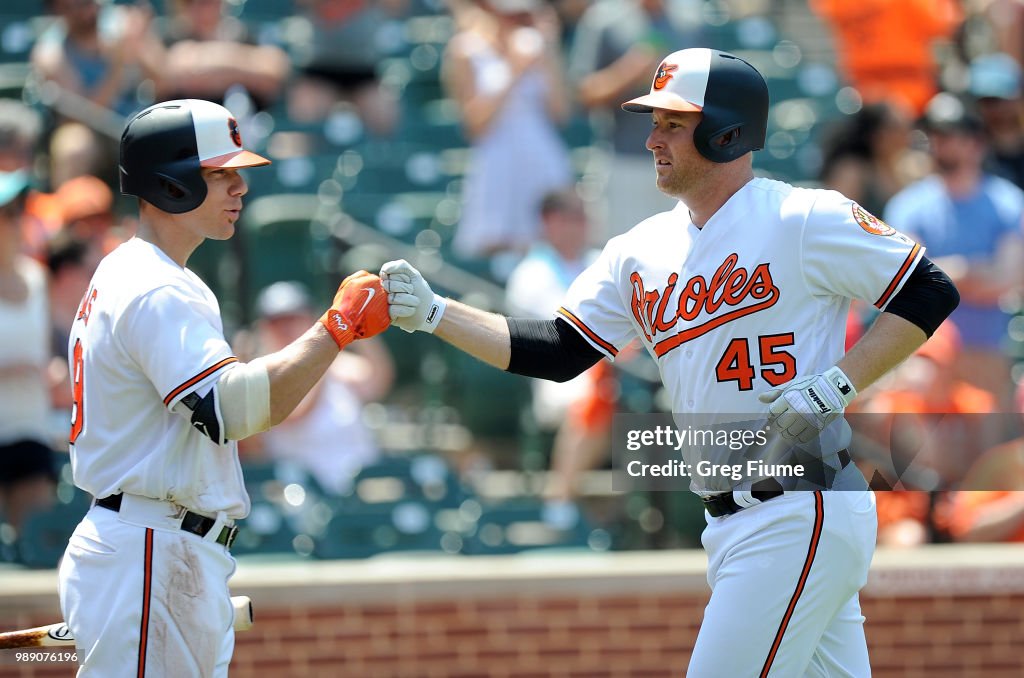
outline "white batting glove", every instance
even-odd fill
[[[433,333],[443,316],[446,306],[446,300],[433,292],[419,271],[405,260],[385,262],[380,271],[381,283],[388,296],[389,306],[389,313],[393,323],[407,332],[423,331]]]
[[[799,443],[807,443],[817,437],[821,431],[839,417],[857,394],[853,384],[840,368],[834,366],[822,374],[814,375],[762,394],[758,398],[763,403],[769,404],[768,423],[786,439]]]

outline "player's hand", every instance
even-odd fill
[[[386,294],[378,276],[364,271],[359,271],[347,277],[340,285],[332,305],[320,319],[341,349],[353,341],[377,335],[389,327],[390,321]]]
[[[432,334],[443,316],[447,302],[441,297],[433,292],[419,271],[405,260],[389,261],[383,265],[380,272],[383,288],[387,294],[391,321],[407,332],[424,331]]]
[[[839,417],[857,394],[852,383],[839,367],[834,366],[822,374],[814,375],[788,384],[781,388],[773,389],[759,396],[760,401],[769,405],[768,423],[786,439],[799,443],[807,443],[817,437],[823,429]]]

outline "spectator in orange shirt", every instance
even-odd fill
[[[939,509],[937,518],[946,528],[953,540],[968,542],[1024,542],[1024,456],[1024,436],[995,447],[984,454],[965,477],[960,490],[953,492]],[[1017,389],[1017,411],[1024,414],[1024,383]]]
[[[868,397],[851,422],[862,436],[859,463],[877,492],[879,543],[906,546],[932,541],[936,531],[930,516],[932,499],[928,493],[949,488],[963,477],[969,465],[986,447],[984,441],[994,442],[997,433],[984,425],[995,420],[960,415],[996,412],[996,396],[954,378],[952,367],[959,355],[960,341],[956,326],[947,320],[921,348],[893,373],[892,378],[874,395]],[[874,445],[874,455],[868,450]]]
[[[1024,542],[1024,491],[959,491],[952,494],[945,509],[940,513],[951,537],[958,542]],[[1020,454],[1022,442],[1018,440],[1008,445],[1013,446],[1017,464],[1022,463]],[[1017,466],[1018,475],[1024,466]]]
[[[811,8],[831,27],[841,68],[846,80],[858,90],[866,103],[889,101],[904,105],[917,115],[921,114],[930,98],[937,92],[938,66],[932,52],[933,42],[951,38],[963,20],[960,4],[954,0],[811,0]]]
[[[875,394],[867,398],[858,410],[865,434],[888,451],[898,468],[906,468],[912,463],[914,470],[927,475],[937,475],[923,489],[936,489],[957,484],[980,453],[998,442],[999,427],[988,425],[1000,423],[992,418],[966,417],[961,415],[997,412],[997,398],[992,394],[956,378],[953,368],[960,355],[960,337],[956,326],[947,320],[921,348],[896,370]],[[881,475],[897,480],[902,474],[889,475],[887,468]],[[919,485],[924,481],[918,480],[912,484]]]

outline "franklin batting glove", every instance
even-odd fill
[[[839,417],[857,394],[853,384],[840,368],[833,366],[826,372],[793,382],[785,387],[771,390],[758,396],[760,402],[769,404],[768,423],[786,439],[799,443],[807,443],[817,437],[821,431]]]
[[[359,271],[347,277],[340,285],[332,305],[320,319],[341,350],[353,341],[377,335],[390,327],[390,320],[385,292],[378,277],[365,271]]]
[[[433,333],[443,316],[446,306],[446,300],[433,292],[418,270],[405,260],[389,261],[383,265],[380,272],[383,287],[387,294],[390,315],[392,322],[407,332],[423,331]]]

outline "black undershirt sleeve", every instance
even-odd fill
[[[522,318],[506,318],[510,332],[511,346],[510,362],[507,372],[559,382],[567,381],[581,374],[599,361],[605,355],[592,346],[563,319],[541,320]]]
[[[960,298],[956,287],[947,275],[926,257],[922,257],[918,264],[897,295],[892,298],[884,311],[901,317],[918,326],[930,337],[938,327],[958,305]]]

